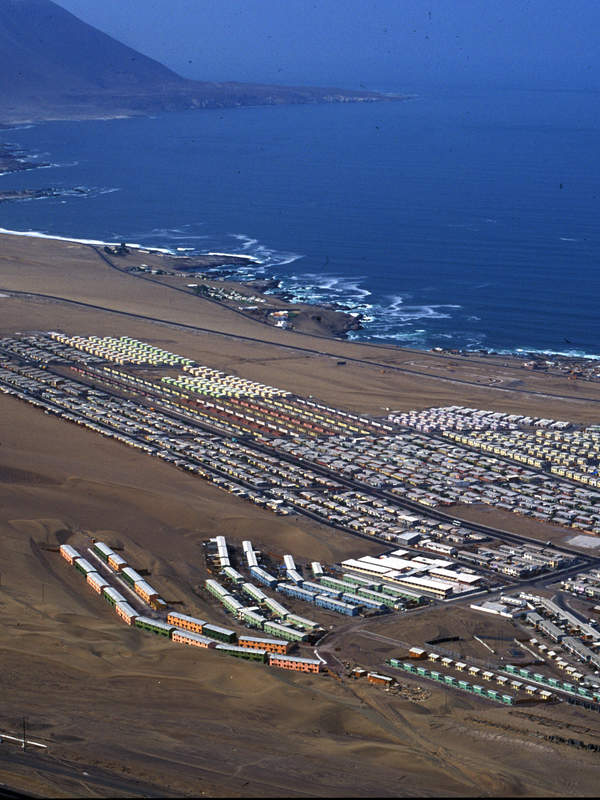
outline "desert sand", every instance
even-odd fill
[[[581,422],[600,422],[600,383],[568,381],[565,376],[540,374],[523,369],[519,360],[503,356],[490,357],[449,355],[333,339],[282,330],[253,320],[218,303],[175,290],[140,276],[111,269],[93,248],[81,244],[0,234],[0,292],[15,291],[47,296],[28,299],[24,307],[19,297],[1,298],[0,331],[54,327],[78,333],[125,333],[149,339],[201,362],[294,391],[366,413],[384,414],[386,408],[400,410],[452,403],[465,403],[517,413],[540,413]],[[151,263],[147,255],[139,254],[140,261]],[[151,319],[177,324],[159,325]]]
[[[30,738],[48,745],[47,754],[0,744],[0,785],[44,796],[424,796],[556,796],[597,794],[597,755],[545,738],[548,734],[600,743],[600,722],[592,712],[562,707],[502,708],[473,697],[429,687],[418,702],[359,682],[293,674],[169,643],[127,627],[55,552],[61,542],[81,543],[91,534],[123,549],[166,597],[188,612],[232,625],[200,588],[204,578],[201,541],[220,533],[235,545],[247,538],[266,551],[328,562],[381,550],[378,546],[303,519],[276,517],[174,468],[2,395],[0,401],[0,650],[2,701],[0,732],[19,735],[25,715]],[[0,297],[0,334],[33,329],[137,336],[214,366],[366,413],[460,402],[502,410],[522,411],[600,422],[600,387],[590,383],[575,386],[560,378],[529,374],[516,365],[361,345],[295,334],[254,323],[215,304],[112,271],[86,246],[0,236],[0,293],[33,292],[103,307],[94,309],[57,300],[19,296]],[[471,628],[457,607],[452,613],[367,620],[363,627],[387,639],[339,640],[339,655],[382,670],[384,657],[405,652],[405,643],[446,630],[462,635]],[[526,392],[500,392],[484,385],[495,374]],[[510,632],[498,622],[490,634],[500,639]],[[211,333],[176,327],[179,323],[211,329]],[[427,378],[389,368],[426,371]],[[161,324],[129,314],[168,320]]]

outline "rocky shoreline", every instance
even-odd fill
[[[5,143],[0,143],[0,176],[12,174],[49,166],[49,163],[32,159],[28,154],[17,145]],[[58,196],[62,193],[51,187],[37,189],[12,189],[0,190],[0,203],[17,200],[27,200]]]
[[[249,288],[254,292],[279,305],[282,313],[288,310],[288,323],[285,327],[290,329],[301,330],[307,327],[311,328],[311,332],[316,332],[316,328],[322,327],[326,335],[333,336],[337,338],[345,336],[348,332],[362,329],[363,314],[356,312],[351,314],[349,308],[340,303],[332,302],[315,304],[299,303],[293,293],[283,288],[281,279],[273,275],[269,277],[250,280],[240,280],[237,270],[229,269],[229,265],[236,262],[229,261],[227,265],[211,269],[210,274],[203,274],[203,279],[223,281]]]
[[[0,176],[15,174],[51,166],[50,162],[41,161],[34,158],[19,146],[15,144],[0,143]],[[19,189],[9,188],[0,190],[0,203],[14,201],[21,201],[60,197],[67,195],[87,195],[89,191],[82,187],[58,188],[51,186],[39,188]]]
[[[0,203],[4,202],[24,200],[31,200],[58,197],[62,197],[66,194],[73,195],[73,194],[84,195],[88,194],[87,190],[79,188],[74,188],[67,190],[50,187],[39,189],[11,190],[0,191]]]
[[[43,162],[32,159],[28,154],[17,145],[5,143],[0,143],[0,175],[20,172],[50,166],[49,162]]]
[[[297,302],[292,294],[281,288],[281,281],[275,276],[245,280],[240,279],[239,266],[261,265],[257,260],[244,255],[208,253],[191,256],[170,255],[151,248],[133,249],[124,243],[117,246],[105,246],[104,251],[118,267],[131,273],[181,287],[180,279],[193,279],[194,283],[186,283],[184,287],[192,293],[222,304],[258,321],[281,328],[335,338],[344,338],[348,332],[360,330],[362,326],[362,314],[349,312],[347,308],[338,303],[310,304]]]

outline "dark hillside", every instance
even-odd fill
[[[187,80],[156,61],[130,48],[84,22],[50,0],[0,0],[0,121],[65,117],[77,118],[191,108],[284,103],[368,101],[388,99],[376,93],[347,91],[338,89],[298,88],[235,83],[209,83]]]
[[[166,84],[181,84],[186,82],[173,72],[157,62],[135,51],[82,21],[50,0],[0,0],[0,51],[2,55],[2,68],[0,72],[0,91],[9,95],[19,95],[30,92],[34,93],[61,92],[72,89],[108,89],[116,87],[152,88]]]

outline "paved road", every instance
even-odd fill
[[[210,328],[201,327],[168,319],[119,310],[114,308],[70,299],[65,297],[41,293],[20,291],[5,287],[0,287],[0,292],[23,297],[33,297],[61,302],[83,308],[116,314],[129,318],[167,325],[195,332],[221,336],[235,340],[268,345],[282,349],[338,359],[341,357],[348,362],[374,367],[401,374],[410,374],[429,380],[440,381],[494,391],[508,392],[552,399],[600,404],[600,398],[595,398],[557,394],[532,390],[493,386],[463,379],[439,375],[392,365],[386,362],[348,356],[322,349],[304,347],[277,342],[272,340],[232,333]]]
[[[335,480],[351,490],[392,502],[396,505],[417,513],[427,515],[445,522],[450,522],[458,516],[431,508],[425,508],[418,503],[383,490],[379,490],[341,475],[317,464],[294,456],[286,452],[256,442],[250,434],[242,437],[237,437],[239,441],[266,455],[276,454],[282,460],[304,469],[309,469],[325,477]],[[533,543],[539,545],[543,543],[539,540],[480,523],[465,521],[465,525],[478,532],[515,544]],[[578,565],[568,570],[581,571],[583,565],[600,565],[600,557],[584,554],[577,550],[566,546],[552,544],[553,548],[564,553],[577,556],[579,560]],[[362,534],[344,526],[325,521],[326,525],[372,541],[379,538]],[[198,427],[224,438],[230,438],[209,424],[192,419]],[[305,509],[296,511],[323,524],[323,518]],[[169,410],[169,415],[190,421],[184,414]],[[153,395],[158,401],[162,397],[159,392],[151,392],[146,387],[144,391]],[[448,443],[442,436],[433,438]],[[217,474],[228,477],[225,473],[214,470]],[[254,489],[250,484],[246,488]],[[131,387],[123,386],[131,391]]]
[[[280,458],[301,468],[308,469],[336,481],[351,490],[393,503],[402,508],[446,522],[450,522],[456,517],[433,508],[424,509],[421,504],[382,490],[378,490],[340,475],[312,462],[301,459],[269,446],[261,445],[250,437],[244,440],[251,448],[268,455],[276,454]],[[469,528],[479,533],[504,541],[520,544],[533,543],[539,545],[539,541],[505,530],[473,522],[466,522]],[[331,523],[318,515],[303,509],[297,511],[321,523],[348,533],[371,541],[376,540],[389,545],[388,541],[354,531],[342,525]],[[584,555],[573,549],[563,546],[553,546],[556,550],[578,557],[577,570],[589,568],[594,565],[600,565],[600,558]],[[194,419],[194,424],[200,429],[206,430],[215,435],[215,429]],[[203,468],[223,477],[228,477],[217,468],[208,468],[203,464]],[[169,412],[172,416],[186,419],[185,415]],[[217,433],[222,439],[230,438],[227,434]],[[156,400],[141,400],[145,404],[153,402],[157,405]],[[57,374],[61,373],[48,366],[48,371]],[[107,392],[116,397],[121,397],[112,390]],[[19,357],[20,361],[27,363],[27,358]],[[255,488],[248,485],[246,488]]]
[[[581,622],[584,623],[589,624],[589,618],[582,613],[573,608],[568,601],[568,596],[561,592],[557,592],[551,599],[561,609],[568,612]],[[593,602],[592,598],[585,598],[590,601]]]
[[[479,364],[495,370],[515,369],[514,365],[492,362],[487,358],[479,358],[473,354],[466,356],[459,354],[439,354],[428,351],[417,351],[397,345],[393,345],[393,350],[414,356],[416,352],[420,357],[426,359],[425,364],[442,362],[446,366],[452,366],[450,362],[457,359],[468,359],[467,364]],[[100,247],[93,245],[85,245],[92,250],[112,269],[132,277],[154,283],[159,285],[164,289],[191,295],[187,289],[167,284],[159,279],[150,277],[146,274],[133,273],[115,263]],[[228,310],[254,323],[258,323],[267,327],[272,328],[270,323],[255,318],[246,311],[227,305],[216,299],[203,296],[203,299]],[[389,351],[391,346],[368,341],[360,341],[361,346],[376,350]],[[304,336],[331,341],[332,337],[299,331],[294,331],[295,335]],[[549,370],[546,374],[564,378],[564,373],[558,372],[554,373]],[[491,378],[495,381],[504,380],[500,378]],[[418,366],[418,362],[411,362],[414,366]],[[347,341],[342,338],[337,341]],[[475,384],[479,385],[487,386],[487,384]],[[515,379],[511,376],[511,380]]]
[[[9,745],[0,745],[0,767],[5,773],[10,773],[11,765],[15,765],[15,775],[21,776],[24,768],[35,773],[37,780],[41,776],[46,778],[50,784],[60,785],[60,779],[66,779],[71,788],[79,786],[82,795],[113,797],[128,796],[150,798],[157,798],[176,795],[166,795],[164,789],[133,779],[123,778],[95,767],[77,764],[48,754],[41,755],[28,751],[23,751]],[[17,791],[12,789],[14,797],[24,796]],[[0,786],[0,797],[4,796],[4,787]]]
[[[416,502],[353,480],[312,462],[299,458],[288,453],[256,442],[251,435],[239,438],[244,444],[266,455],[276,454],[278,458],[301,468],[310,470],[333,480],[354,491],[391,502],[404,509],[435,518],[445,522],[450,522],[457,517],[430,507],[425,508]],[[502,529],[466,520],[464,524],[474,531],[516,544],[533,543],[539,545],[541,541]],[[379,540],[389,545],[388,541],[358,532],[344,526],[327,521],[322,517],[305,509],[297,509],[297,513],[307,516],[318,522],[368,540]],[[578,571],[585,565],[600,564],[600,558],[584,555],[578,551],[565,546],[552,545],[554,549],[579,558]],[[192,418],[196,426],[224,439],[231,438],[209,425]],[[184,419],[189,422],[190,418],[176,412],[169,410],[170,415]],[[212,472],[228,479],[231,477],[215,468]],[[158,401],[161,397],[160,393],[152,393]],[[146,406],[152,401],[141,400]],[[244,484],[247,489],[256,489],[252,486]]]

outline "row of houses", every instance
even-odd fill
[[[275,443],[280,450],[315,465],[379,490],[418,502],[425,507],[445,506],[457,503],[483,503],[561,525],[566,518],[573,524],[585,524],[589,530],[600,529],[600,517],[593,506],[600,496],[547,474],[540,474],[533,469],[542,465],[534,461],[528,465],[508,463],[502,459],[413,431],[400,431],[392,435],[338,436],[316,439],[297,437],[291,441]],[[447,437],[464,438],[467,445],[470,437],[450,432]]]
[[[532,684],[525,685],[520,681],[497,675],[490,671],[482,671],[476,667],[469,669],[469,675],[499,684],[499,689],[492,688],[484,684],[473,683],[460,675],[467,668],[467,664],[463,662],[457,662],[453,665],[452,659],[444,659],[449,663],[441,665],[460,673],[456,676],[450,671],[443,670],[439,668],[430,669],[411,660],[405,661],[395,658],[390,658],[386,663],[395,668],[420,678],[424,678],[438,682],[446,688],[456,689],[507,705],[513,705],[520,702],[527,702],[533,699],[546,702],[552,698],[552,693],[545,689],[540,689]],[[508,694],[507,689],[513,692]]]
[[[281,499],[267,494],[266,489],[283,485],[298,487],[328,485],[331,481],[291,464],[281,463],[276,457],[258,453],[242,443],[233,442],[185,423],[155,408],[151,409],[135,401],[111,396],[74,381],[65,381],[55,387],[52,373],[3,360],[0,364],[0,384],[21,393],[22,398],[70,421],[76,422],[197,474],[242,497],[246,497],[278,513],[289,513]]]
[[[144,382],[156,390],[162,391],[199,409],[217,425],[222,425],[226,416],[235,416],[238,430],[249,432],[261,431],[272,437],[283,431],[289,433],[295,429],[302,429],[314,435],[331,432],[365,433],[392,428],[381,422],[326,405],[312,399],[294,396],[286,390],[266,385],[198,364],[190,359],[129,337],[68,336],[57,332],[35,332],[28,336],[6,337],[7,346],[23,351],[23,340],[27,339],[28,356],[34,360],[50,362],[59,353],[65,360],[95,365],[110,364],[122,364],[132,368],[146,367],[150,368],[178,366],[184,370],[183,374],[167,381]],[[120,372],[121,379],[136,382],[134,373]],[[220,400],[219,407],[208,400]],[[245,413],[239,416],[240,409],[245,409]]]
[[[587,572],[583,572],[566,579],[561,582],[561,588],[573,594],[588,597],[595,600],[600,600],[600,570],[592,569]]]
[[[543,469],[560,478],[567,478],[589,486],[591,491],[586,495],[597,503],[600,499],[600,495],[593,490],[600,487],[600,480],[598,468],[600,457],[600,435],[598,431],[586,429],[582,431],[569,432],[543,431],[528,432],[519,430],[510,432],[484,431],[474,431],[460,434],[452,432],[445,433],[446,437],[484,452],[493,453],[516,462],[531,465],[539,469]]]
[[[421,539],[417,546],[451,557],[458,555],[453,549],[479,543],[483,537],[464,526],[453,526],[427,517],[426,504],[436,505],[440,497],[417,485],[445,478],[443,503],[474,497],[502,507],[502,499],[511,500],[506,506],[527,514],[528,503],[535,504],[533,514],[553,508],[544,498],[550,490],[528,469],[503,465],[509,472],[504,476],[497,465],[472,463],[482,457],[412,432],[392,435],[335,435],[312,438],[270,439],[270,454],[248,442],[201,429],[194,423],[200,412],[183,406],[173,399],[155,397],[157,383],[143,375],[128,374],[112,365],[100,369],[76,366],[96,381],[99,374],[122,390],[125,385],[153,400],[151,409],[137,401],[96,393],[84,384],[71,381],[68,390],[80,387],[79,397],[48,383],[57,379],[51,372],[42,370],[24,390],[47,403],[43,408],[142,450],[197,475],[234,494],[280,514],[303,513],[326,522],[402,545],[407,537]],[[288,401],[302,410],[304,422],[366,427],[379,424],[306,399],[285,397],[261,398],[261,402],[289,415]],[[509,576],[534,572],[532,565],[518,564],[513,563],[505,568],[490,567]],[[424,514],[410,514],[400,505],[403,497],[420,500]],[[335,478],[341,473],[364,485],[364,491],[345,489]],[[382,499],[371,492],[382,487],[399,497],[398,503]],[[554,502],[563,495],[552,486]],[[14,364],[10,370],[35,369]],[[173,416],[174,410],[189,422]]]
[[[315,659],[289,654],[290,642],[285,639],[239,635],[234,631],[179,612],[170,611],[161,619],[140,614],[117,589],[86,560],[72,545],[62,544],[59,551],[65,560],[86,578],[87,584],[113,608],[119,618],[130,626],[190,647],[212,650],[250,661],[256,661],[288,670],[312,673],[324,672],[324,662],[320,659]],[[166,605],[163,600],[158,608],[147,595],[146,587],[151,588],[128,566],[126,561],[103,542],[95,541],[92,547],[93,552],[106,563],[108,573],[117,580],[127,577],[127,585],[133,587],[137,595],[157,611],[166,612]],[[272,625],[275,633],[283,626]],[[158,593],[152,590],[151,597],[158,598]]]
[[[283,390],[250,381],[203,367],[192,366],[187,368],[187,372],[196,371],[193,375],[165,376],[158,388],[219,425],[225,420],[242,431],[271,439],[282,435],[294,437],[301,435],[315,436],[349,433],[366,434],[378,431],[386,427],[383,423],[301,398]]]
[[[193,363],[191,360],[146,342],[125,336],[116,337],[108,336],[101,337],[93,335],[88,337],[78,336],[69,336],[59,332],[51,331],[46,334],[52,339],[73,348],[87,352],[104,360],[124,364],[156,366],[181,366]]]
[[[423,532],[430,532],[429,521],[423,516],[408,515],[401,507],[380,501],[365,494],[361,497],[346,493],[338,482],[306,467],[279,458],[276,452],[270,454],[254,449],[250,443],[233,440],[198,428],[191,418],[189,424],[167,413],[168,401],[148,407],[135,400],[128,400],[91,389],[83,383],[70,381],[81,389],[79,395],[75,396],[54,385],[55,377],[51,372],[14,363],[0,377],[20,384],[17,388],[28,394],[27,400],[41,400],[44,409],[135,447],[196,474],[233,493],[283,515],[296,511],[320,515],[325,521],[340,522],[353,530],[394,540],[397,535],[402,535],[410,524],[420,524]],[[152,382],[143,377],[132,377],[132,382],[142,391]],[[11,371],[36,371],[34,378],[21,375],[17,381]],[[112,380],[111,375],[118,371],[110,367],[110,375],[104,380]],[[99,374],[95,371],[89,375],[97,382]]]
[[[588,664],[596,670],[600,670],[600,653],[597,649],[600,645],[600,632],[594,623],[585,622],[568,610],[562,608],[549,598],[533,595],[523,595],[529,609],[525,615],[526,622],[542,633],[559,647],[581,662]],[[552,651],[545,649],[549,658]]]
[[[570,422],[532,416],[478,409],[455,405],[456,406],[436,407],[400,413],[390,413],[387,419],[395,424],[426,432],[469,431],[510,431],[533,426],[543,429],[564,430],[572,426]]]
[[[392,585],[408,588],[415,592],[445,598],[474,590],[480,587],[482,576],[469,569],[459,569],[455,561],[414,554],[415,552],[401,549],[377,556],[365,556],[341,562],[341,567],[346,571],[366,575]]]
[[[104,360],[94,355],[83,352],[52,339],[47,334],[39,332],[27,335],[24,334],[18,337],[6,337],[0,338],[0,348],[13,355],[45,365],[54,363],[58,364],[70,361],[75,361],[86,364],[102,364]]]
[[[257,587],[249,583],[226,586],[211,577],[205,580],[205,587],[227,611],[240,621],[242,625],[260,630],[291,642],[302,642],[307,641],[321,629],[318,623],[294,614],[279,604],[275,606],[270,601],[269,597]],[[244,594],[251,599],[250,606]]]
[[[494,544],[477,545],[470,550],[457,549],[457,556],[460,560],[511,578],[525,578],[534,576],[538,574],[566,567],[575,561],[576,557],[561,552],[551,547],[533,544]]]
[[[344,489],[335,480],[252,448],[250,444],[231,440],[199,429],[194,425],[170,416],[156,407],[149,408],[136,401],[111,396],[75,382],[81,389],[81,394],[66,393],[50,371],[8,363],[9,368],[0,372],[0,381],[17,381],[19,389],[38,398],[37,402],[48,410],[190,471],[237,495],[278,513],[305,512],[355,531],[424,550],[447,559],[456,559],[511,577],[522,577],[565,564],[569,559],[548,548],[500,545],[496,548],[481,546],[482,535],[474,533],[464,526],[450,524],[409,512],[393,502],[382,500],[368,494]]]

